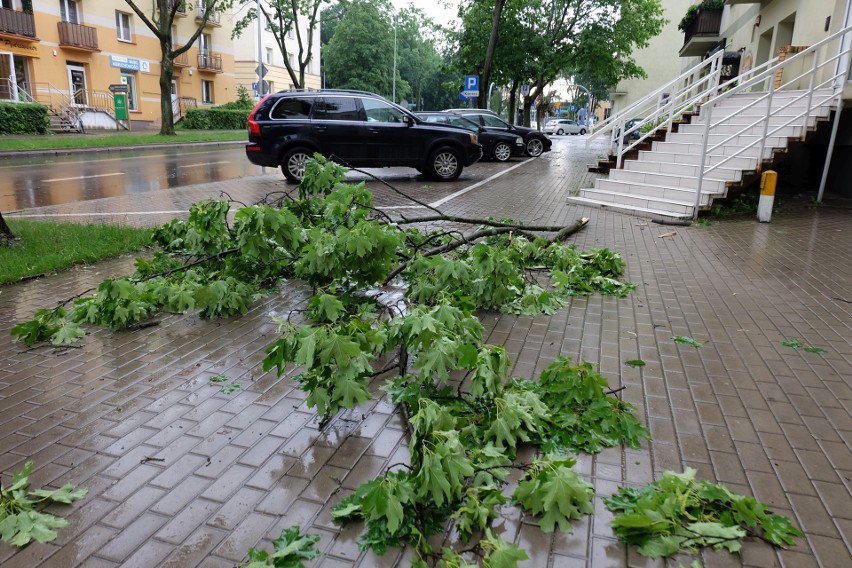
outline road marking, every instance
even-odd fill
[[[494,175],[457,192],[449,195],[428,205],[433,208],[436,208],[446,203],[455,198],[465,194],[515,169],[527,163],[535,161],[531,159],[519,163],[511,167],[501,171]]]
[[[377,209],[382,210],[387,210],[410,209],[422,209],[428,207],[421,205],[405,205],[401,206],[385,206],[377,207]]]
[[[54,160],[51,164],[60,164],[86,162],[95,162],[100,163],[118,161],[126,161],[130,159],[136,160],[141,159],[153,159],[177,157],[175,154],[148,154],[136,156],[129,156],[110,158],[100,158],[81,160],[72,158],[80,158],[82,153],[75,153],[52,155],[48,157]],[[223,150],[219,149],[218,150],[198,151],[200,152],[188,151],[180,156],[197,156],[197,155],[218,153]],[[33,168],[33,163],[23,164],[0,165],[0,169],[27,168]],[[63,149],[54,149],[59,153]],[[140,149],[144,149],[144,146],[139,146]],[[131,149],[128,146],[127,150]]]
[[[115,172],[117,173],[100,174],[96,175],[82,176],[62,178],[57,178],[42,180],[43,183],[55,182],[75,180],[106,177],[123,175],[127,175],[123,172]]]
[[[176,211],[160,211],[138,212],[113,212],[91,213],[56,213],[34,214],[20,214],[12,212],[4,214],[10,218],[31,218],[54,217],[93,217],[116,216],[152,215],[175,214],[189,213],[185,210],[178,210]]]
[[[185,165],[177,166],[180,168],[188,168],[205,166],[212,165],[221,164],[225,164],[232,163],[229,161],[217,161],[219,162],[214,162],[202,163]]]

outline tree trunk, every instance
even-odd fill
[[[488,94],[491,70],[498,37],[499,21],[506,0],[495,0],[492,22],[492,26],[483,67],[482,75],[479,86],[480,92],[477,102],[479,108],[486,108],[488,101]]]
[[[516,124],[517,92],[519,81],[514,81],[509,94],[509,122],[512,124]]]
[[[161,39],[161,50],[162,54],[160,80],[159,78],[161,94],[161,112],[162,118],[160,132],[161,135],[175,135],[174,120],[171,91],[174,65],[174,61],[172,52],[171,37]]]
[[[12,232],[6,223],[1,212],[0,214],[0,247],[8,246],[15,242],[17,238]]]

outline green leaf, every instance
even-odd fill
[[[230,383],[222,387],[221,392],[225,394],[232,394],[241,390],[241,383]]]
[[[759,524],[764,531],[763,536],[766,540],[775,545],[781,547],[795,545],[794,537],[803,537],[804,535],[800,530],[793,526],[788,517],[777,515],[770,515]]]
[[[817,354],[822,355],[826,353],[826,350],[825,350],[821,348],[812,346],[807,346],[809,347],[804,347],[804,351],[809,353],[813,353]]]
[[[796,338],[792,338],[781,342],[781,346],[790,347],[794,349],[799,349],[803,347],[802,342]]]
[[[694,347],[697,349],[702,347],[703,345],[702,343],[690,337],[686,336],[673,336],[672,340],[677,343],[681,343],[689,345]]]
[[[644,360],[638,359],[631,359],[633,360],[629,360],[625,361],[625,364],[630,366],[641,367],[646,366],[646,362]]]
[[[507,542],[493,535],[490,529],[486,529],[486,540],[480,541],[480,546],[487,553],[483,559],[483,566],[487,568],[517,568],[518,562],[524,560],[529,560],[526,552],[515,545]]]
[[[228,377],[221,375],[214,375],[209,378],[209,382],[214,383],[221,383],[226,382],[230,379]]]

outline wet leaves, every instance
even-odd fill
[[[781,342],[781,346],[788,347],[798,350],[800,349],[806,352],[821,355],[825,354],[826,350],[819,347],[813,346],[806,346],[800,339],[796,338],[792,338]]]
[[[633,360],[629,360],[625,361],[625,364],[630,366],[637,367],[642,367],[646,366],[646,362],[644,360],[638,359],[631,359]]]
[[[673,336],[672,338],[673,342],[685,344],[695,347],[697,349],[703,347],[702,343],[690,337],[686,336]]]

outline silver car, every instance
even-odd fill
[[[584,125],[579,124],[575,121],[566,119],[552,119],[547,122],[543,130],[546,134],[552,134],[561,135],[565,134],[580,135],[585,135],[588,131],[588,127]]]

